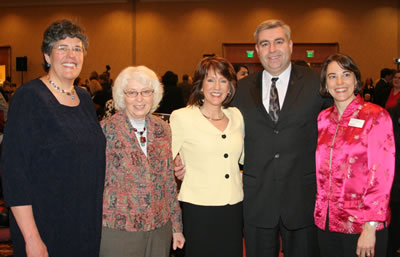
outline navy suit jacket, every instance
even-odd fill
[[[244,118],[245,124],[245,155],[243,181],[244,185],[244,215],[245,223],[259,227],[272,228],[278,225],[280,217],[288,229],[297,229],[314,224],[313,215],[316,191],[315,154],[317,139],[317,117],[320,111],[332,104],[332,100],[319,96],[319,76],[313,71],[308,68],[292,64],[292,69],[288,87],[284,102],[276,125],[271,119],[262,102],[262,71],[253,74],[239,81],[236,95],[232,104],[240,109]]]

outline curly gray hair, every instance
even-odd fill
[[[163,86],[160,82],[155,72],[148,68],[144,66],[129,66],[120,72],[116,79],[112,90],[114,103],[116,110],[126,110],[125,100],[125,96],[124,92],[130,80],[134,80],[144,85],[148,85],[154,91],[153,96],[153,104],[150,113],[154,112],[158,107],[161,100],[163,96],[164,91]]]

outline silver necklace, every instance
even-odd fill
[[[61,88],[52,81],[49,76],[47,78],[49,82],[53,87],[56,91],[60,92],[69,96],[71,96],[72,100],[75,100],[75,97],[74,92],[75,94],[74,86],[72,86],[70,91],[67,91]]]

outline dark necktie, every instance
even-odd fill
[[[280,109],[278,92],[276,86],[276,81],[280,78],[278,77],[273,77],[271,80],[270,94],[269,105],[269,114],[273,122],[274,121],[276,123],[278,121]]]

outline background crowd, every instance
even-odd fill
[[[397,256],[399,248],[400,188],[399,174],[400,120],[400,71],[384,68],[378,81],[368,78],[361,82],[361,73],[355,61],[349,56],[337,53],[327,58],[319,75],[307,66],[291,63],[292,45],[290,26],[279,20],[268,20],[259,25],[254,34],[256,48],[263,70],[251,74],[245,65],[233,65],[223,58],[215,56],[203,58],[195,69],[193,80],[185,73],[180,84],[177,74],[169,70],[161,77],[145,66],[127,67],[112,81],[109,65],[100,75],[94,70],[86,81],[79,77],[88,47],[87,35],[78,25],[68,20],[51,23],[44,33],[42,47],[45,75],[21,86],[15,93],[5,88],[0,93],[0,117],[4,135],[1,166],[2,183],[5,201],[11,209],[10,224],[15,256],[43,257],[50,256],[169,256],[170,249],[185,248],[185,257],[243,256],[243,235],[245,239],[246,257],[278,256],[281,250],[286,257],[371,256]],[[159,114],[171,114],[169,124],[159,118]],[[183,181],[179,193],[175,177]]]

